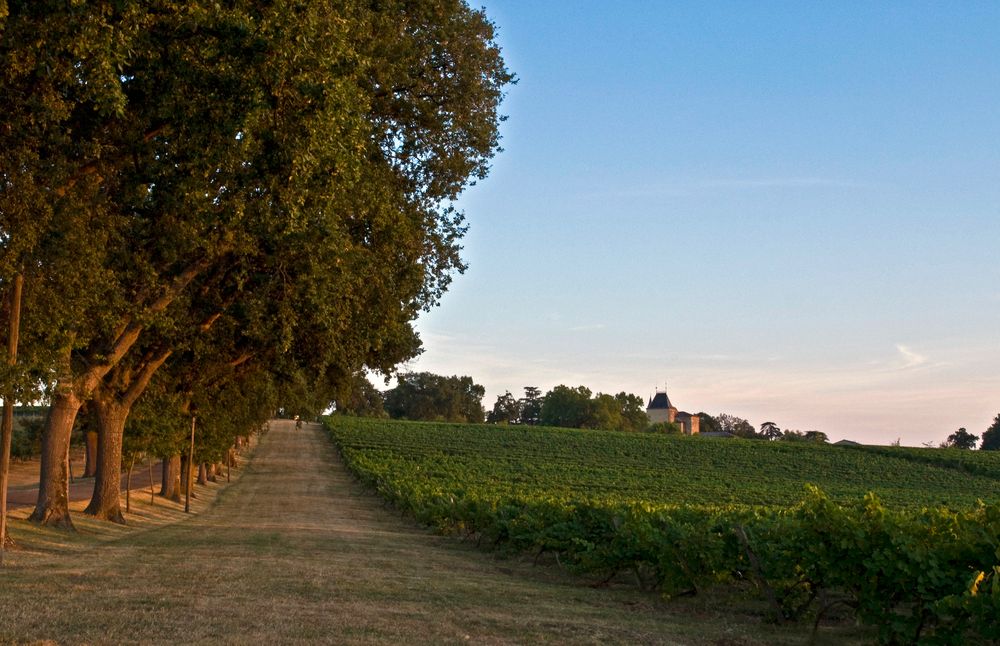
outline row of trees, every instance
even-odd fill
[[[573,387],[558,385],[541,397],[536,387],[526,387],[524,397],[512,404],[513,398],[509,391],[500,396],[491,413],[490,420],[495,423],[510,423],[539,424],[549,426],[627,431],[642,431],[650,427],[642,397],[622,392],[615,394],[595,393],[583,386]]]
[[[119,498],[123,453],[137,446],[172,463],[193,416],[200,420],[196,451],[205,462],[281,405],[321,411],[344,382],[365,369],[386,372],[420,351],[412,320],[437,302],[455,273],[465,269],[458,252],[465,225],[452,203],[468,183],[484,176],[498,147],[499,101],[512,76],[505,67],[487,17],[461,0],[281,3],[239,1],[64,3],[6,0],[0,4],[0,278],[10,330],[0,381],[6,406],[46,397],[51,407],[42,435],[39,497],[31,518],[38,523],[71,527],[68,506],[68,453],[71,430],[84,410],[97,435],[95,490],[87,513],[122,522]]]
[[[649,425],[643,401],[640,397],[623,393],[612,395],[592,392],[584,386],[573,388],[560,384],[543,396],[537,387],[527,386],[522,397],[517,399],[508,391],[498,397],[492,409],[487,413],[481,403],[486,390],[467,376],[442,376],[427,372],[398,374],[396,387],[380,393],[361,375],[339,393],[336,406],[339,413],[364,416],[386,416],[396,419],[474,423],[541,425],[630,431],[645,430]]]
[[[702,432],[708,430],[726,432],[734,436],[743,438],[773,441],[801,441],[823,443],[828,442],[828,436],[824,433],[816,430],[802,431],[791,429],[782,430],[776,423],[769,421],[761,423],[758,431],[748,420],[726,413],[721,413],[713,417],[705,413],[700,413]]]
[[[594,392],[584,386],[572,387],[560,384],[544,394],[535,386],[525,386],[523,397],[517,398],[509,390],[498,396],[491,410],[485,411],[482,404],[485,389],[467,376],[447,377],[426,372],[398,374],[398,385],[382,394],[367,379],[360,375],[343,388],[337,397],[337,409],[340,413],[363,416],[383,416],[399,419],[472,423],[485,422],[490,424],[535,425],[625,431],[646,431],[681,433],[679,424],[650,424],[642,397],[622,392],[614,395]],[[725,432],[735,436],[750,439],[827,442],[827,435],[818,431],[781,430],[773,421],[762,424],[759,432],[748,420],[725,413],[714,416],[701,412],[699,416],[701,432]]]
[[[491,424],[536,425],[628,431],[682,432],[678,424],[650,424],[642,398],[624,392],[613,395],[592,392],[589,388],[559,385],[543,395],[538,387],[526,386],[522,397],[517,398],[509,390],[498,396],[491,410],[487,413],[481,404],[485,389],[467,376],[446,377],[427,372],[399,374],[397,386],[382,394],[360,373],[342,382],[335,398],[338,412],[345,414],[415,420],[472,423],[486,422]],[[803,431],[781,428],[772,421],[764,422],[757,428],[746,419],[727,413],[712,415],[700,411],[700,432],[722,432],[745,439],[826,443],[830,441],[826,433],[817,430]],[[962,427],[939,446],[974,450],[979,438]],[[982,436],[981,450],[1000,450],[1000,414]]]

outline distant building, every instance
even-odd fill
[[[700,426],[700,419],[697,414],[693,414],[678,410],[671,402],[665,390],[658,390],[650,400],[646,410],[650,423],[676,423],[680,425],[684,434],[689,435],[699,434]]]
[[[13,415],[15,428],[21,428],[27,423],[44,421],[49,411],[49,406],[25,406],[19,405],[14,407]]]
[[[18,405],[14,407],[13,415],[15,419],[23,419],[27,420],[38,419],[44,419],[48,413],[49,407],[47,406],[30,406]]]

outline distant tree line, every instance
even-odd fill
[[[942,442],[939,446],[942,448],[955,448],[967,450],[975,449],[980,437],[969,432],[966,428],[962,427],[947,437],[946,441]],[[1000,450],[1000,414],[998,414],[982,436],[982,441],[979,447],[982,450]]]
[[[543,395],[538,387],[526,386],[523,397],[517,398],[508,391],[499,396],[488,414],[481,403],[486,391],[469,376],[442,376],[427,372],[412,372],[397,375],[397,386],[380,393],[362,374],[343,384],[336,400],[336,412],[340,414],[410,420],[517,425],[539,425],[627,431],[647,431],[649,423],[642,397],[621,392],[615,395],[595,393],[583,386],[571,387],[560,385]]]
[[[774,441],[795,441],[825,443],[829,441],[825,433],[815,430],[803,431],[791,429],[782,430],[777,424],[771,421],[762,422],[758,430],[746,419],[727,413],[721,413],[714,417],[700,412],[702,432],[710,431],[725,432],[737,437],[748,439]]]
[[[487,418],[488,423],[501,424],[522,424],[625,431],[644,431],[650,426],[642,398],[636,395],[623,392],[616,394],[594,393],[585,386],[571,387],[559,384],[543,396],[538,388],[533,386],[525,387],[525,396],[516,400],[509,391],[499,396]]]
[[[593,393],[588,387],[559,385],[544,394],[536,386],[525,386],[523,397],[516,397],[508,390],[498,396],[492,408],[487,412],[483,406],[484,388],[467,376],[442,376],[427,372],[398,374],[396,386],[382,393],[361,373],[341,382],[336,399],[336,413],[358,416],[413,420],[506,425],[537,425],[635,432],[639,431],[680,434],[683,428],[677,423],[650,423],[643,398],[623,392],[617,394]],[[770,441],[829,443],[827,434],[817,430],[782,429],[773,421],[766,421],[756,427],[747,419],[728,413],[713,415],[700,411],[700,433],[726,433],[737,438]],[[975,449],[980,437],[960,428],[940,444],[941,448]],[[1000,450],[1000,413],[982,436],[981,450]]]

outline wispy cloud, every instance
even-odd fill
[[[896,348],[903,362],[898,368],[902,370],[912,369],[926,364],[929,361],[927,357],[916,352],[907,346],[902,344],[896,344]]]

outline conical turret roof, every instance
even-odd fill
[[[658,391],[650,401],[647,410],[660,409],[665,409],[674,408],[668,397],[667,393],[664,391]]]

